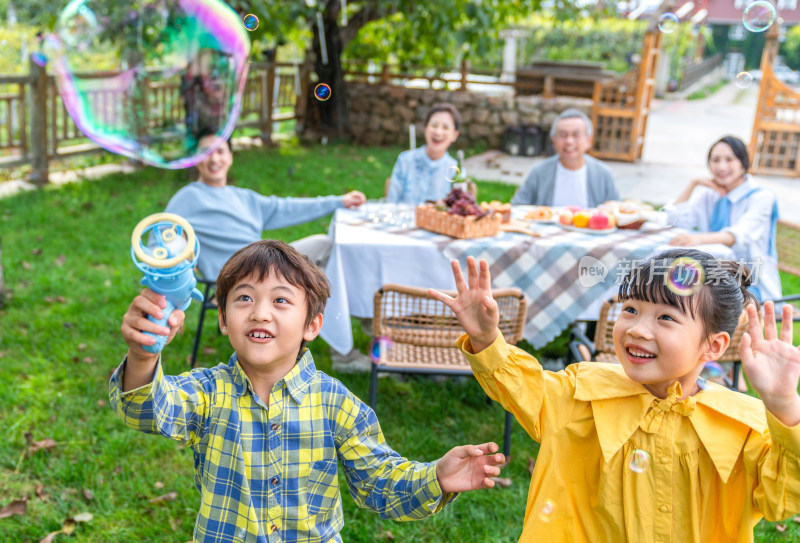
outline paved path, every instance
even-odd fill
[[[621,195],[625,198],[637,199],[657,204],[664,204],[674,199],[691,179],[710,175],[706,166],[708,148],[717,138],[731,134],[749,143],[758,91],[757,86],[740,89],[732,83],[705,100],[655,100],[649,121],[642,159],[638,163],[606,162],[613,172]],[[465,168],[470,176],[476,179],[520,184],[532,166],[544,159],[540,158],[512,157],[490,151],[466,160]],[[758,183],[772,190],[778,197],[781,217],[800,224],[800,179],[793,178],[758,176]]]

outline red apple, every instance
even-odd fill
[[[561,224],[567,225],[571,225],[573,217],[573,212],[567,209],[563,209],[559,211],[558,219]]]
[[[589,229],[608,229],[611,225],[611,220],[609,216],[606,212],[602,211],[598,211],[590,217],[588,224]]]

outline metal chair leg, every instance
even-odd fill
[[[369,404],[372,409],[375,410],[377,401],[378,374],[378,365],[373,362],[371,369],[370,387],[369,398]]]
[[[511,435],[513,420],[512,414],[505,410],[505,419],[504,436],[503,453],[507,459],[510,454],[511,440]]]
[[[204,319],[204,315],[207,308],[204,301],[201,306],[197,330],[196,331],[193,346],[191,360],[191,368],[196,368],[197,355],[199,347],[202,330]]]

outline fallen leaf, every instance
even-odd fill
[[[73,324],[65,321],[63,324],[63,327],[69,329],[73,327]]]
[[[40,248],[34,248],[31,250],[31,254],[34,255],[39,255],[42,253],[42,249]]]
[[[49,450],[56,446],[56,442],[51,438],[46,438],[40,441],[33,441],[29,448],[29,453],[34,453],[42,449]]]
[[[92,520],[93,518],[93,514],[89,512],[84,512],[74,516],[73,518],[75,522],[88,522]],[[85,489],[84,492],[88,492]]]
[[[388,540],[392,540],[392,541],[396,538],[390,530],[383,530],[382,528],[381,532],[380,537]]]
[[[10,517],[14,515],[22,515],[26,514],[27,508],[27,498],[12,501],[10,504],[0,509],[0,519]]]
[[[87,501],[90,501],[94,499],[94,496],[93,492],[88,489],[83,489],[83,493],[84,497]],[[77,515],[75,518],[76,518],[77,521]]]
[[[55,260],[56,264],[61,267],[62,266],[64,265],[66,258],[67,257],[63,254],[60,254]]]
[[[60,530],[52,532],[39,541],[39,543],[52,543],[56,535],[58,535],[63,532]]]
[[[510,487],[512,483],[512,479],[508,478],[500,477],[492,477],[491,480],[493,480],[497,486],[504,488],[506,488]]]
[[[176,500],[178,495],[176,491],[168,493],[149,500],[150,503],[157,504],[163,503]]]
[[[47,303],[52,303],[56,300],[54,298],[49,296],[45,296],[44,298],[43,296],[43,301],[45,301]]]
[[[212,355],[216,353],[216,349],[212,347],[204,347],[202,351],[202,354],[205,355]]]
[[[800,523],[800,516],[795,516],[792,520],[795,522]]]
[[[95,360],[91,357],[85,357],[82,359],[84,363],[93,363],[94,361]]]
[[[529,458],[528,465],[528,470],[531,475],[532,475],[535,467],[536,461],[536,459],[534,458]]]
[[[107,404],[106,400],[102,399],[98,399],[100,400],[97,400],[97,405],[100,407],[105,407]]]
[[[158,481],[154,483],[155,488],[159,489],[163,489],[165,486],[163,482]]]
[[[780,524],[776,524],[775,526],[777,530],[778,531],[782,533],[786,531],[787,528],[786,525],[779,523]]]
[[[72,518],[66,518],[63,523],[61,532],[68,536],[73,534],[77,525],[76,521]]]
[[[26,270],[30,270],[32,266],[31,265],[29,262],[25,261],[21,261],[21,266]]]
[[[85,343],[79,343],[77,347],[78,351],[85,351],[87,348],[87,344]]]
[[[502,469],[506,467],[511,463],[513,456],[514,455],[508,455],[503,463],[497,465],[501,469]]]
[[[45,499],[48,495],[48,493],[44,491],[44,488],[42,484],[37,484],[35,491],[36,496],[41,499]]]
[[[56,301],[59,303],[66,303],[67,299],[63,296],[60,296],[60,295],[56,297]]]

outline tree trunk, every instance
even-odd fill
[[[340,140],[348,138],[348,113],[349,109],[345,86],[341,57],[344,46],[337,18],[339,11],[340,0],[328,0],[322,16],[327,56],[327,63],[325,63],[320,44],[320,36],[318,23],[313,24],[314,31],[313,48],[316,56],[315,63],[315,70],[319,79],[318,83],[325,83],[331,87],[331,97],[325,101],[321,101],[315,98],[310,98],[309,106],[318,110],[322,133],[330,140]],[[317,85],[312,83],[312,88]]]

